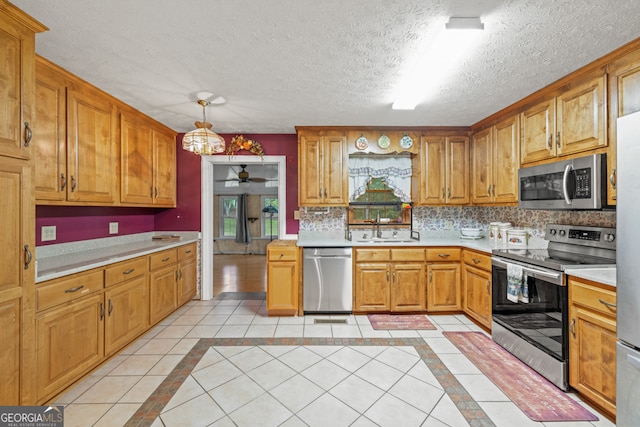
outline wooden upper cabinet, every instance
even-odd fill
[[[36,56],[36,92],[35,115],[36,130],[33,135],[33,157],[36,165],[34,178],[36,200],[61,201],[66,200],[67,169],[66,136],[66,89],[67,83],[62,74],[58,72],[54,65]]]
[[[40,32],[46,30],[46,28],[11,5],[2,3],[0,7],[0,62],[0,109],[1,114],[0,127],[0,155],[26,159],[31,158],[31,137],[34,131],[33,126],[34,78],[35,32]]]
[[[420,154],[413,166],[418,179],[413,181],[418,184],[413,186],[413,198],[418,205],[447,204],[466,204],[469,200],[469,139],[465,136],[422,136]]]
[[[299,201],[301,206],[346,206],[348,202],[348,160],[346,146],[346,136],[344,132],[314,132],[300,131],[299,136]]]
[[[520,149],[521,153],[521,163],[525,164],[549,159],[558,156],[563,156],[593,150],[607,145],[605,99],[606,75],[600,75],[585,82],[573,85],[556,97],[542,102],[524,111],[521,115],[522,136]]]
[[[124,113],[120,113],[120,155],[121,173],[120,202],[125,203],[144,204],[151,205],[153,198],[153,181],[152,168],[153,156],[152,129],[144,120],[140,120],[135,116]]]
[[[176,187],[176,181],[177,177],[176,172],[176,135],[173,131],[158,129],[153,129],[152,133],[153,143],[153,206],[175,207],[177,202]]]
[[[640,51],[634,51],[609,65],[608,70],[608,92],[609,96],[608,111],[610,124],[608,128],[609,144],[609,150],[607,151],[608,181],[608,203],[613,206],[616,203],[617,191],[617,184],[616,180],[617,164],[616,150],[617,144],[617,126],[615,125],[617,118],[640,111]]]
[[[557,97],[556,112],[556,143],[558,155],[566,155],[594,149],[605,146],[607,142],[606,134],[605,87],[606,76],[602,75],[568,90]]]
[[[88,88],[71,89],[67,88],[67,152],[68,168],[67,200],[73,201],[106,204],[114,204],[117,200],[116,188],[118,173],[118,141],[116,137],[117,121],[116,109],[114,103],[103,95]]]
[[[521,130],[522,134],[520,151],[522,164],[548,159],[556,156],[556,146],[554,138],[555,130],[555,98],[540,103],[528,109],[521,113]]]
[[[472,202],[477,204],[490,203],[518,203],[518,186],[517,173],[519,165],[519,116],[514,116],[491,127],[480,131],[474,135],[471,149],[472,169],[471,176]]]

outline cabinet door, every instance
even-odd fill
[[[523,112],[520,117],[521,133],[520,152],[521,164],[524,164],[552,158],[556,155],[556,145],[554,141],[555,129],[555,98],[536,105]]]
[[[116,123],[115,107],[105,96],[89,90],[77,90],[67,89],[67,133],[68,137],[67,150],[68,170],[67,201],[90,202],[104,204],[113,204],[116,200],[116,193],[118,152],[117,139],[114,135],[114,130]]]
[[[0,192],[2,199],[0,206],[0,254],[2,254],[2,266],[0,270],[0,314],[2,327],[0,353],[0,405],[18,405],[22,402],[34,402],[36,397],[31,395],[36,386],[30,381],[36,378],[30,376],[35,368],[34,325],[31,321],[35,308],[35,292],[33,263],[28,261],[35,255],[35,219],[30,162],[0,156]],[[13,370],[18,364],[20,369]]]
[[[38,402],[43,402],[70,384],[101,361],[104,354],[104,314],[103,293],[86,298],[58,309],[49,310],[36,317],[37,343],[37,352]]]
[[[492,193],[493,201],[497,203],[518,203],[518,171],[520,163],[519,152],[520,137],[519,134],[519,122],[518,115],[514,117],[497,124],[494,128],[494,132],[492,156]]]
[[[617,130],[617,126],[611,125],[616,122],[617,118],[640,111],[640,51],[636,51],[627,55],[618,61],[611,64],[608,76],[609,100],[609,148],[607,152],[608,176],[609,176],[608,187],[608,203],[615,206],[617,195],[617,186],[616,177],[617,167],[616,162]]]
[[[43,60],[39,58],[36,63],[36,90],[35,121],[37,129],[33,135],[33,154],[35,166],[34,178],[35,184],[35,196],[37,201],[64,201],[66,197],[67,174],[66,169],[66,85],[64,79]]]
[[[321,203],[323,199],[322,194],[322,176],[323,172],[322,153],[322,137],[319,135],[301,134],[299,144],[299,200],[301,206],[310,205],[317,205]]]
[[[162,132],[154,130],[153,135],[153,205],[158,206],[176,207],[176,143],[175,134],[167,132]]]
[[[343,134],[338,136],[324,136],[323,155],[324,168],[322,184],[324,195],[324,203],[332,205],[346,205],[348,201],[348,159],[346,149],[346,138]]]
[[[392,312],[413,311],[424,311],[426,308],[425,267],[424,263],[394,263],[391,272],[390,295],[390,307]]]
[[[469,201],[469,138],[460,136],[446,137],[446,162],[447,160],[446,173],[447,190],[446,201],[447,204],[467,204]]]
[[[427,268],[427,310],[431,312],[434,311],[453,311],[461,309],[460,278],[460,263],[443,263],[441,264],[430,264]]]
[[[491,328],[491,273],[464,265],[464,282],[465,286],[464,311],[487,328]]]
[[[149,284],[150,288],[149,292],[150,298],[150,324],[153,325],[174,311],[177,306],[177,285],[176,287],[177,272],[175,264],[167,267],[151,271],[149,276],[150,280]]]
[[[355,303],[354,311],[372,312],[379,311],[390,311],[390,271],[388,263],[362,263],[356,264],[355,273]]]
[[[571,327],[569,355],[569,382],[571,386],[604,408],[611,414],[615,416],[616,408],[616,323],[614,318],[606,317],[582,308],[571,307],[570,322]]]
[[[34,65],[35,40],[33,32],[25,28],[6,14],[2,13],[0,17],[0,62],[0,83],[0,113],[2,118],[0,122],[0,155],[28,159],[31,155],[31,143],[25,144],[29,132],[25,123],[33,130],[32,122]]]
[[[141,120],[136,119],[133,115],[120,114],[120,157],[121,171],[120,202],[125,203],[151,205],[153,198],[153,178],[152,169],[153,155],[152,132],[150,125]]]
[[[108,289],[105,293],[106,316],[104,337],[105,343],[105,356],[109,356],[123,347],[136,337],[144,332],[149,324],[149,296],[147,275],[132,279],[120,285]]]
[[[180,262],[178,268],[178,305],[181,305],[191,300],[197,293],[197,257],[191,257]]]
[[[267,278],[267,310],[270,315],[293,315],[297,313],[298,307],[298,282],[297,263],[294,261],[268,261]]]
[[[471,183],[472,199],[473,203],[488,203],[492,201],[492,185],[494,185],[492,177],[492,127],[479,132],[474,135],[471,150],[472,167],[471,176]]]
[[[603,75],[567,91],[557,97],[556,112],[557,127],[556,142],[558,155],[567,155],[606,146],[607,142],[605,131],[606,127],[605,102],[605,76]]]
[[[445,138],[441,136],[421,137],[421,146],[420,155],[421,161],[419,166],[418,195],[418,204],[444,204],[446,194],[445,183]]]

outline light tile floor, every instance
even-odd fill
[[[463,315],[429,315],[437,330],[383,331],[373,329],[366,316],[332,316],[268,317],[263,300],[215,300],[192,301],[167,318],[88,377],[56,399],[55,404],[65,405],[65,427],[142,425],[167,426],[444,426],[490,425],[503,426],[602,427],[615,425],[586,404],[580,402],[601,419],[597,422],[543,423],[531,421],[443,335],[443,331],[481,331],[478,327]],[[315,324],[314,318],[346,318],[346,324]],[[186,365],[182,381],[169,385],[178,369]],[[462,388],[440,382],[452,374]],[[146,410],[147,420],[137,416]]]

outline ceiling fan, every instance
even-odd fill
[[[270,180],[261,177],[251,178],[249,174],[246,170],[247,165],[240,165],[241,169],[237,174],[237,178],[218,180],[218,182],[232,181],[236,181],[242,183],[246,183],[253,182],[260,183],[265,182]]]

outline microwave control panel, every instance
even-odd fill
[[[580,199],[586,199],[591,198],[591,168],[585,168],[581,169],[575,169],[575,181],[576,185],[575,192],[575,198]]]

